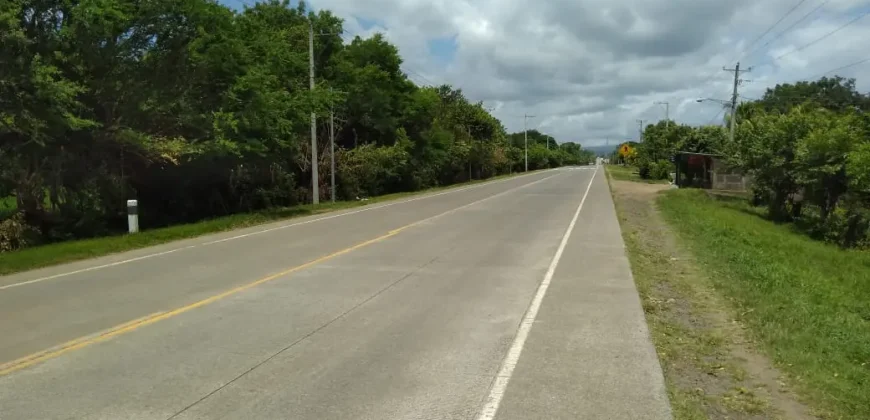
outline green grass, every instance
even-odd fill
[[[639,175],[636,167],[619,165],[606,165],[606,169],[610,174],[612,178],[618,180],[640,182],[654,184],[667,184],[669,180],[662,180],[642,179]]]
[[[423,191],[399,193],[373,197],[366,201],[345,201],[333,203],[324,203],[317,206],[311,205],[303,205],[286,208],[273,209],[252,213],[239,214],[206,220],[200,222],[144,231],[134,235],[121,235],[56,243],[0,254],[0,276],[33,269],[157,245],[173,241],[262,224],[284,219],[320,214],[332,211],[362,206],[424,193],[430,193],[523,174],[518,173],[442,187],[436,187]]]
[[[774,224],[762,218],[741,199],[716,199],[699,190],[675,190],[658,198],[662,214],[710,275],[716,288],[732,300],[739,314],[739,320],[749,327],[749,332],[781,370],[787,373],[802,395],[826,418],[870,419],[870,253],[844,250],[815,241],[793,230],[790,226]]]
[[[16,197],[12,196],[0,198],[0,221],[16,211],[17,207]]]

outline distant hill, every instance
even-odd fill
[[[588,146],[581,146],[586,150],[590,150],[594,152],[598,156],[608,156],[615,150],[618,145],[616,144],[612,144],[610,145]]]

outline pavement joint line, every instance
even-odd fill
[[[94,334],[75,339],[61,345],[31,354],[4,364],[0,366],[0,377],[4,376],[62,355],[109,339],[184,313],[258,286],[367,246],[390,238],[407,229],[497,197],[531,186],[560,175],[554,174],[538,180],[505,190],[501,192],[420,220],[392,230],[387,233],[315,259],[243,285],[233,288],[212,296],[169,311],[155,313],[142,318],[132,320],[108,329],[101,333]]]
[[[537,174],[547,173],[556,169],[551,169],[543,171],[514,176],[502,179],[484,182],[464,187],[450,189],[439,193],[427,194],[408,199],[336,214],[305,221],[292,223],[235,236],[177,248],[124,260],[51,275],[11,284],[0,286],[0,291],[13,288],[82,273],[111,267],[169,254],[202,246],[207,246],[288,228],[356,214],[421,200],[496,184]]]
[[[427,262],[409,271],[402,276],[361,301],[357,303],[340,314],[287,345],[254,365],[232,379],[225,382],[205,395],[168,417],[167,420],[172,420],[226,388],[247,375],[268,363],[280,355],[287,351],[336,322],[347,317],[347,315],[371,301],[377,298],[395,286],[411,277],[421,269],[431,264],[440,257],[436,256]]]
[[[499,370],[492,383],[484,405],[476,418],[478,420],[490,420],[494,419],[520,357],[524,346],[557,267],[573,231],[598,170],[597,166],[590,179],[584,194],[562,238],[558,248],[552,259],[547,271],[536,292],[518,328],[517,333],[505,357]]]

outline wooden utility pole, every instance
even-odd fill
[[[666,130],[668,129],[669,125],[669,102],[665,101],[661,101],[659,102],[655,102],[655,104],[660,105],[665,105],[665,109],[666,111],[665,115],[666,123]]]
[[[644,120],[640,119],[639,119],[635,121],[637,121],[639,125],[639,135],[638,142],[641,143],[643,142],[643,136]]]
[[[312,204],[319,204],[319,188],[318,161],[316,117],[316,112],[312,111],[311,116],[311,155],[312,195]],[[310,90],[314,92],[315,86],[315,75],[314,52],[314,41],[313,22],[309,19],[309,56],[310,78]]]
[[[740,70],[740,64],[738,61],[734,69],[723,68],[724,71],[734,72],[733,92],[731,100],[730,119],[730,143],[734,141],[736,122],[736,112],[738,96],[738,86],[741,81],[739,78],[740,72],[747,72],[751,71],[751,67],[744,70]]]
[[[330,134],[330,159],[331,163],[330,167],[331,189],[331,201],[334,203],[336,200],[336,192],[335,169],[335,145],[334,116],[334,110],[332,106],[330,109],[330,119],[329,128]]]

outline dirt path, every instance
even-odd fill
[[[675,419],[811,419],[810,410],[786,389],[780,374],[768,359],[756,351],[754,345],[748,341],[742,327],[734,318],[731,307],[715,290],[708,277],[688,253],[682,250],[669,228],[660,217],[655,206],[655,196],[670,186],[611,180],[610,183],[634,275],[657,351],[663,366]]]

